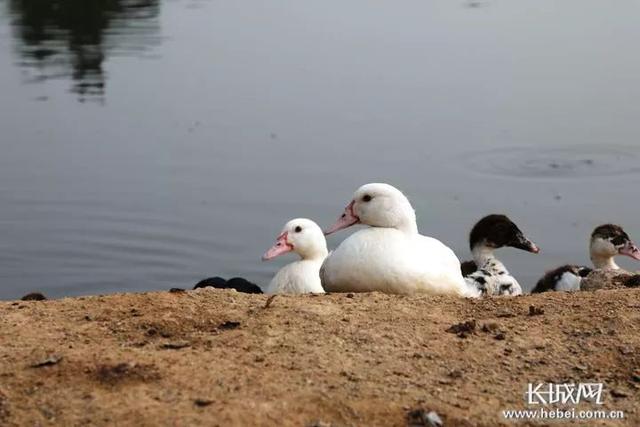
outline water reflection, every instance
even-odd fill
[[[68,78],[72,80],[71,92],[76,93],[80,101],[104,99],[106,79],[104,64],[108,55],[139,55],[158,42],[158,30],[159,0],[11,0],[8,6],[18,50],[21,59],[19,64],[28,70],[28,82],[40,82],[52,79]]]

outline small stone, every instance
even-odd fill
[[[501,318],[512,318],[517,316],[514,313],[506,311],[502,312],[500,312],[496,314],[496,317]]]
[[[439,415],[434,411],[430,411],[427,415],[428,426],[429,425],[433,427],[441,427],[443,426],[443,422]]]
[[[446,329],[446,332],[455,333],[458,337],[462,338],[466,338],[470,334],[474,333],[476,326],[476,321],[473,319],[461,323],[455,324]]]
[[[355,294],[354,296],[354,293],[347,293],[346,296],[348,298],[354,298]]]
[[[529,308],[529,316],[543,315],[545,311],[544,310],[544,309],[530,305]]]
[[[629,396],[630,395],[626,392],[622,390],[618,389],[612,389],[610,392],[613,397],[616,398],[624,398]]]
[[[626,346],[622,346],[618,348],[619,352],[623,355],[629,355],[634,353],[634,350],[631,348]]]
[[[186,292],[186,290],[182,288],[172,288],[168,291],[171,293],[182,293]]]
[[[235,329],[239,327],[240,326],[240,322],[236,321],[225,321],[225,322],[219,325],[218,328],[218,329],[225,330]]]
[[[268,297],[263,308],[265,309],[269,308],[273,301],[276,297],[277,295],[275,294]]]
[[[205,407],[210,405],[215,402],[214,401],[209,399],[197,398],[195,399],[194,400],[194,404],[199,407]]]
[[[494,339],[499,340],[505,340],[506,338],[506,336],[504,332],[498,332],[494,337]]]
[[[190,346],[190,343],[186,341],[175,341],[173,342],[169,342],[165,343],[160,346],[163,349],[171,349],[175,350],[185,348]]]
[[[546,348],[546,343],[542,342],[536,342],[532,343],[532,348],[536,350],[542,350]]]
[[[463,377],[463,373],[459,370],[453,370],[448,373],[449,377],[457,379],[457,378],[461,378]]]
[[[407,417],[408,426],[415,427],[423,426],[428,427],[441,427],[444,425],[442,420],[438,414],[434,411],[430,411],[428,412],[422,408],[418,408],[408,412]]]
[[[124,363],[110,364],[103,364],[96,366],[95,375],[100,382],[113,384],[126,379],[143,376],[145,372],[148,368],[142,365],[138,365],[137,363],[133,363],[123,362]]]
[[[31,365],[29,365],[33,368],[38,368],[42,367],[55,365],[59,363],[62,359],[63,357],[60,355],[50,355],[44,359],[35,363]]]
[[[494,322],[490,323],[488,323],[483,325],[481,330],[487,333],[492,332],[498,329],[498,324]]]

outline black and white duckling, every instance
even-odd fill
[[[640,261],[640,250],[620,225],[604,224],[595,228],[591,235],[589,248],[591,260],[594,268],[600,270],[621,270],[613,258],[618,255],[624,255]],[[564,265],[548,272],[538,281],[531,293],[538,293],[548,291],[577,291],[581,289],[582,279],[591,273],[592,269],[586,266]]]
[[[289,252],[295,252],[301,259],[293,262],[281,268],[275,275],[264,293],[277,294],[324,293],[320,278],[320,269],[328,253],[326,241],[323,231],[314,221],[303,218],[298,218],[287,222],[277,238],[276,242],[262,257],[263,261],[269,260]]]
[[[495,257],[494,251],[499,248],[507,246],[538,254],[539,248],[532,241],[525,237],[521,230],[505,215],[492,214],[481,219],[473,228],[470,234],[470,246],[474,261],[467,261],[461,264],[461,269],[466,282],[470,285],[474,286],[484,295],[522,295],[522,288],[516,279],[511,275],[502,262]]]
[[[237,292],[258,294],[263,293],[259,286],[241,277],[234,277],[228,280],[217,276],[201,280],[192,288],[195,289],[210,287],[221,289],[235,289]]]

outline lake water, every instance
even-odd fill
[[[259,260],[288,219],[306,215],[325,227],[335,220],[358,185],[376,180],[392,183],[408,194],[417,212],[421,232],[444,240],[462,258],[468,258],[467,232],[476,220],[487,213],[506,213],[543,249],[539,256],[507,248],[499,253],[527,290],[546,269],[567,262],[588,263],[587,244],[591,229],[601,222],[618,222],[640,240],[637,197],[640,180],[640,59],[638,52],[640,3],[633,1],[603,2],[598,0],[454,1],[301,1],[113,0],[92,3],[85,0],[0,0],[0,299],[16,298],[30,291],[41,291],[50,297],[188,287],[207,275],[242,276],[263,285],[292,255],[266,264]],[[342,231],[328,240],[333,248],[349,233]]]

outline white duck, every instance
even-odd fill
[[[263,261],[269,260],[288,252],[294,252],[302,258],[285,266],[279,270],[269,284],[265,293],[278,294],[324,293],[319,276],[319,270],[328,253],[326,240],[320,227],[311,220],[303,218],[297,218],[286,223],[275,243],[262,257]]]
[[[406,196],[393,186],[381,183],[371,183],[359,188],[335,225],[324,233],[328,235],[358,223],[371,226],[352,235],[342,242],[325,260],[320,273],[324,290],[336,292],[359,292],[378,291],[401,294],[426,293],[477,297],[479,292],[466,284],[461,273],[459,260],[452,250],[436,239],[420,235],[417,228],[415,212]]]

